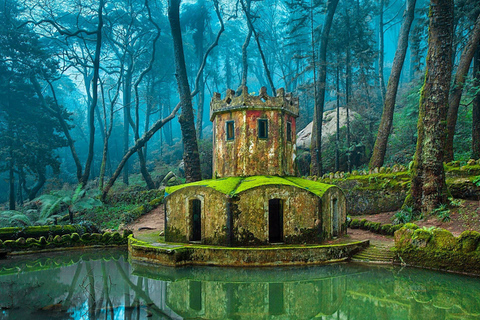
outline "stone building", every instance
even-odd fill
[[[298,99],[294,98],[282,89],[277,90],[275,97],[267,96],[264,86],[258,95],[249,95],[247,87],[242,87],[240,94],[228,89],[224,99],[216,92],[212,99],[210,116],[214,129],[213,160],[214,179],[170,187],[166,189],[166,213],[165,230],[166,242],[195,242],[205,244],[235,246],[280,243],[292,244],[307,243],[318,243],[344,234],[346,230],[346,200],[342,190],[335,186],[295,177],[295,164],[296,148],[295,121],[298,116]]]

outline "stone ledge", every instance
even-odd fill
[[[352,256],[359,251],[369,246],[369,240],[348,243],[344,244],[324,245],[291,245],[256,247],[225,247],[201,245],[168,245],[155,246],[147,242],[141,241],[129,235],[128,247],[130,260],[152,263],[175,267],[191,265],[206,265],[219,266],[242,267],[301,266],[330,263],[348,260]]]

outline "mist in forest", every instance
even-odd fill
[[[316,145],[299,147],[297,161],[299,175],[311,175],[312,153],[316,176],[331,172],[366,169],[375,158],[375,166],[408,165],[413,159],[416,146],[420,94],[425,78],[429,25],[429,2],[422,0],[255,0],[210,0],[188,1],[131,0],[109,1],[41,0],[1,0],[0,12],[0,202],[4,210],[11,210],[44,194],[60,189],[95,188],[104,196],[111,190],[156,189],[171,171],[180,182],[212,178],[212,127],[209,109],[210,99],[216,91],[224,96],[227,88],[239,91],[246,85],[250,94],[258,94],[262,86],[272,97],[280,87],[300,98],[300,112],[296,127],[298,132],[313,121],[325,123],[336,121],[337,109],[353,116],[331,131],[310,134],[321,139],[320,162],[314,157]],[[480,74],[480,53],[474,49],[464,76],[452,139],[452,160],[467,161],[475,151],[475,115],[480,103],[478,84],[475,76]],[[479,0],[455,1],[453,12],[452,81],[462,65],[463,52],[478,28]],[[390,128],[380,130],[388,105],[391,105]],[[385,146],[374,151],[377,137],[382,137]]]

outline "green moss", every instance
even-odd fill
[[[311,192],[321,197],[332,185],[322,183],[301,178],[295,177],[262,176],[252,176],[250,177],[233,177],[218,179],[205,180],[166,188],[166,193],[167,195],[186,187],[196,187],[201,186],[214,189],[224,194],[233,196],[250,189],[265,185],[284,185],[297,187]]]
[[[432,233],[424,229],[416,229],[413,234],[412,239],[412,245],[419,247],[426,247],[428,243],[432,237]]]
[[[72,233],[71,236],[72,241],[76,242],[80,241],[80,237],[78,233]]]
[[[456,246],[457,242],[455,237],[454,237],[450,231],[443,229],[439,228],[432,231],[432,240],[436,247],[437,248],[441,250],[454,250]]]
[[[402,227],[394,233],[395,241],[395,247],[398,249],[403,249],[410,248],[412,243],[413,232],[410,228]]]
[[[110,241],[112,234],[110,232],[106,232],[102,235],[102,239],[101,241],[105,244],[106,244]]]
[[[457,241],[457,243],[458,249],[462,250],[462,251],[467,253],[472,252],[476,250],[478,245],[480,242],[480,233],[475,231],[471,231],[470,230],[462,232]]]
[[[416,224],[412,223],[407,223],[403,225],[403,228],[410,229],[410,230],[414,230],[418,229],[418,226]]]
[[[14,240],[20,237],[29,238],[34,238],[38,239],[42,236],[46,237],[58,235],[70,234],[75,232],[82,233],[86,232],[86,228],[82,226],[64,225],[57,225],[55,226],[34,226],[22,228],[16,227],[0,228],[0,240]]]
[[[227,178],[215,179],[207,180],[203,180],[186,184],[168,187],[165,189],[166,195],[171,194],[176,191],[182,189],[186,187],[191,187],[202,186],[211,188],[220,192],[224,194],[230,194],[235,190],[237,186],[243,179],[242,177],[231,177]]]

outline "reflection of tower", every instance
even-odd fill
[[[211,102],[211,113],[210,117],[213,122],[214,137],[213,158],[213,173],[219,177],[266,175],[291,176],[295,175],[295,157],[296,149],[295,120],[298,116],[298,98],[294,98],[289,94],[285,94],[284,89],[277,90],[276,96],[272,97],[266,94],[266,88],[262,87],[258,96],[248,94],[248,87],[243,87],[240,93],[236,95],[235,91],[228,89],[224,99],[216,92]]]

